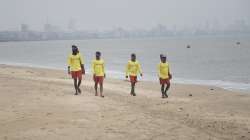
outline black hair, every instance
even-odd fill
[[[97,51],[96,50],[96,54],[101,55],[101,52]]]
[[[76,50],[77,53],[79,53],[79,50],[77,46],[76,45],[72,45],[72,50]]]

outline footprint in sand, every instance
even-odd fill
[[[43,127],[39,129],[43,130],[47,130],[46,129],[45,127]]]
[[[53,114],[54,113],[47,113],[46,116],[49,116]]]

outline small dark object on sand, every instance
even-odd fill
[[[183,111],[183,108],[181,107],[177,110],[179,111]]]
[[[240,45],[240,42],[236,42],[237,45]]]
[[[189,46],[188,44],[186,48],[191,48],[190,44]]]
[[[191,97],[194,95],[190,94],[188,95]]]
[[[210,90],[214,90],[212,87]]]

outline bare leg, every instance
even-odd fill
[[[103,83],[100,83],[100,96],[103,97],[104,97],[103,94]]]
[[[74,83],[75,91],[76,91],[75,95],[78,95],[78,88],[77,83],[77,79],[74,79]]]
[[[77,88],[79,93],[81,94],[81,90],[80,87],[81,83],[81,79],[79,79],[77,87],[79,88]]]
[[[133,89],[132,88],[133,84],[131,82],[131,90],[130,94],[133,95]]]
[[[165,98],[165,90],[164,92],[165,87],[163,83],[161,86],[162,99],[163,98]]]
[[[95,91],[95,96],[98,96],[97,87],[98,89],[98,83],[95,83],[95,87],[94,85]]]
[[[136,96],[135,91],[135,82],[131,83],[131,95]]]
[[[168,97],[167,92],[168,91],[170,87],[170,83],[168,83],[166,88],[164,92],[165,96]]]

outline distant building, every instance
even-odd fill
[[[59,27],[49,24],[45,24],[44,27],[44,31],[47,32],[60,32],[61,31]]]
[[[21,24],[21,32],[28,32],[29,30],[29,26],[26,24]]]
[[[72,31],[76,31],[77,30],[76,27],[76,21],[72,18],[71,18],[68,23],[68,30],[72,32]]]

